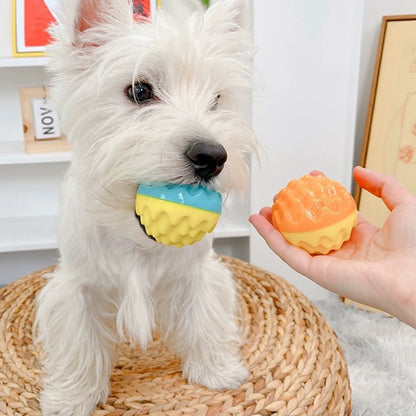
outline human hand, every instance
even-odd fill
[[[381,198],[391,212],[382,228],[375,227],[359,215],[358,224],[352,231],[350,240],[344,243],[340,250],[332,252],[327,255],[310,255],[305,251],[290,244],[271,223],[271,207],[262,208],[259,214],[251,215],[249,220],[274,252],[291,267],[327,289],[354,300],[383,310],[416,327],[416,198],[398,181],[392,177],[356,166],[353,173],[355,181],[364,189]]]

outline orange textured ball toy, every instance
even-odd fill
[[[316,176],[306,175],[299,179],[293,180],[283,189],[278,194],[272,207],[272,220],[274,225],[291,244],[302,248],[312,254],[326,254],[332,250],[338,250],[350,237],[352,229],[357,224],[357,211],[355,202],[350,193],[337,182],[322,175]]]

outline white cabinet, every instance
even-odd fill
[[[44,67],[47,62],[46,58],[0,58],[0,285],[7,283],[38,268],[56,263],[58,257],[55,230],[55,226],[58,209],[59,192],[62,180],[71,158],[70,152],[34,154],[29,155],[24,152],[23,133],[19,97],[19,87],[41,87],[47,79]],[[218,252],[248,260],[249,226],[247,220],[249,213],[248,197],[243,200],[229,199],[214,234],[216,248]]]

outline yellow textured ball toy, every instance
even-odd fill
[[[279,193],[272,207],[272,220],[274,225],[291,244],[302,248],[312,254],[326,254],[332,250],[338,250],[350,237],[352,229],[357,223],[357,211],[355,202],[350,193],[337,182],[322,175],[316,176],[307,175],[297,180],[293,180],[283,189]]]
[[[169,184],[165,185],[145,185],[141,184],[138,188],[136,198],[136,213],[147,234],[158,242],[167,245],[172,245],[180,248],[185,245],[189,245],[201,240],[205,234],[213,231],[221,214],[222,202],[221,194],[214,190],[210,190],[202,186]]]

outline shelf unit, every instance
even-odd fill
[[[53,214],[47,215],[19,216],[12,216],[0,217],[0,253],[33,251],[38,250],[48,250],[57,249],[56,232],[56,224],[57,216]],[[214,239],[223,239],[244,238],[248,236],[248,228],[241,224],[241,222],[233,221],[229,218],[222,217],[213,233]]]
[[[17,58],[13,57],[0,57],[0,67],[5,68],[28,67],[41,67],[45,66],[48,62],[48,58],[44,57],[37,57],[33,58],[27,57],[21,57]]]
[[[0,149],[0,165],[13,165],[28,164],[45,163],[68,162],[71,160],[71,152],[57,152],[49,153],[29,154],[25,153],[23,141],[2,141]]]
[[[0,253],[33,251],[57,249],[57,244],[55,232],[57,215],[46,215],[7,217],[0,218]],[[230,239],[247,237],[247,228],[237,223],[234,224],[222,219],[218,224],[216,229],[213,234],[214,239]]]
[[[44,68],[48,60],[44,58],[22,58],[2,57],[0,61],[0,272],[0,285],[5,284],[40,267],[53,264],[58,260],[57,244],[55,231],[58,208],[59,191],[63,177],[71,159],[71,152],[63,152],[36,154],[26,154],[24,150],[22,125],[18,90],[22,87],[40,87],[48,79]],[[215,249],[220,253],[248,260],[249,246],[249,228],[247,218],[249,214],[248,199],[242,200],[231,197],[227,202],[219,222],[213,234]]]

